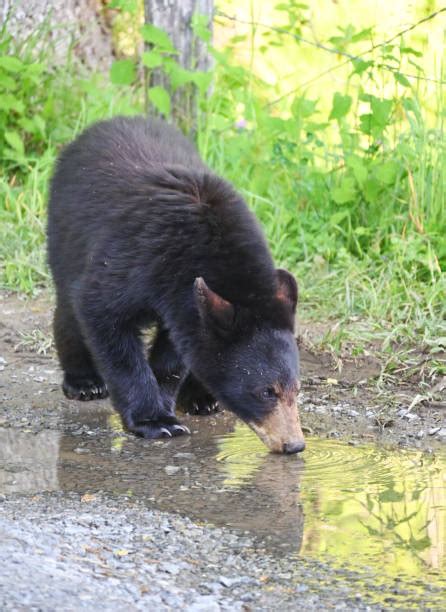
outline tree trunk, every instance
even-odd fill
[[[179,54],[176,58],[180,66],[188,70],[207,71],[211,68],[212,62],[205,43],[194,35],[192,28],[192,18],[195,13],[207,16],[209,29],[212,30],[213,10],[214,0],[144,0],[145,16],[145,22],[153,25],[165,31],[170,37]],[[168,90],[171,96],[173,120],[187,132],[194,132],[196,128],[197,114],[197,87],[192,84],[184,86],[173,92],[170,86],[168,78],[162,71],[154,70],[150,76],[150,85],[160,85]]]
[[[104,18],[104,7],[101,0],[0,0],[0,17],[1,23],[7,23],[8,31],[20,41],[24,39],[41,28],[42,47],[49,42],[53,44],[56,54],[56,60],[64,62],[70,49],[86,65],[91,69],[109,69],[113,55],[113,51],[110,32]]]

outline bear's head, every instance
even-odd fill
[[[281,453],[295,453],[304,450],[305,444],[300,422],[296,399],[299,388],[299,355],[294,333],[294,323],[298,289],[294,277],[286,270],[277,270],[275,292],[254,307],[242,306],[228,301],[213,291],[201,277],[195,280],[194,288],[195,298],[200,317],[199,344],[193,360],[193,372],[223,406],[232,411],[252,428],[271,451]]]

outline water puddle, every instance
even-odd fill
[[[410,580],[411,586],[442,585],[446,574],[446,453],[433,455],[410,450],[388,450],[373,445],[353,446],[337,441],[309,438],[303,456],[272,456],[249,429],[225,415],[187,420],[195,435],[150,444],[122,434],[117,417],[107,412],[91,412],[82,409],[76,416],[78,429],[70,432],[44,431],[37,434],[0,428],[0,494],[33,494],[48,491],[107,492],[114,495],[131,496],[159,508],[249,532],[277,554],[312,557],[355,569],[372,568],[385,580]]]

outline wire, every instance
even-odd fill
[[[347,58],[347,60],[331,67],[290,91],[269,103],[267,106],[273,105],[326,75],[348,64],[354,60],[358,60],[379,48],[385,46],[421,25],[433,19],[442,13],[446,12],[446,7],[443,7],[407,27],[385,40],[371,46],[366,50],[356,55],[350,54],[344,51],[307,39],[284,28],[270,25],[255,21],[242,20],[218,10],[216,11],[216,15],[234,22],[255,27],[259,27],[282,34],[289,36],[305,44],[330,53]],[[379,67],[390,72],[412,79],[440,84],[446,84],[446,81],[429,77],[403,72],[387,64],[381,64]]]

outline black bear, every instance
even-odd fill
[[[66,397],[85,400],[109,396],[128,430],[147,439],[189,433],[174,415],[177,399],[189,409],[212,410],[216,401],[231,410],[253,428],[272,451],[294,453],[305,448],[296,402],[299,383],[298,352],[293,332],[298,287],[293,276],[285,270],[276,270],[259,224],[243,200],[228,182],[212,173],[201,160],[193,145],[176,129],[159,120],[117,117],[91,126],[61,153],[52,179],[49,203],[48,238],[49,262],[56,288],[57,300],[54,321],[55,342],[64,374],[63,389]],[[142,327],[156,324],[156,336],[146,359],[140,335]]]

